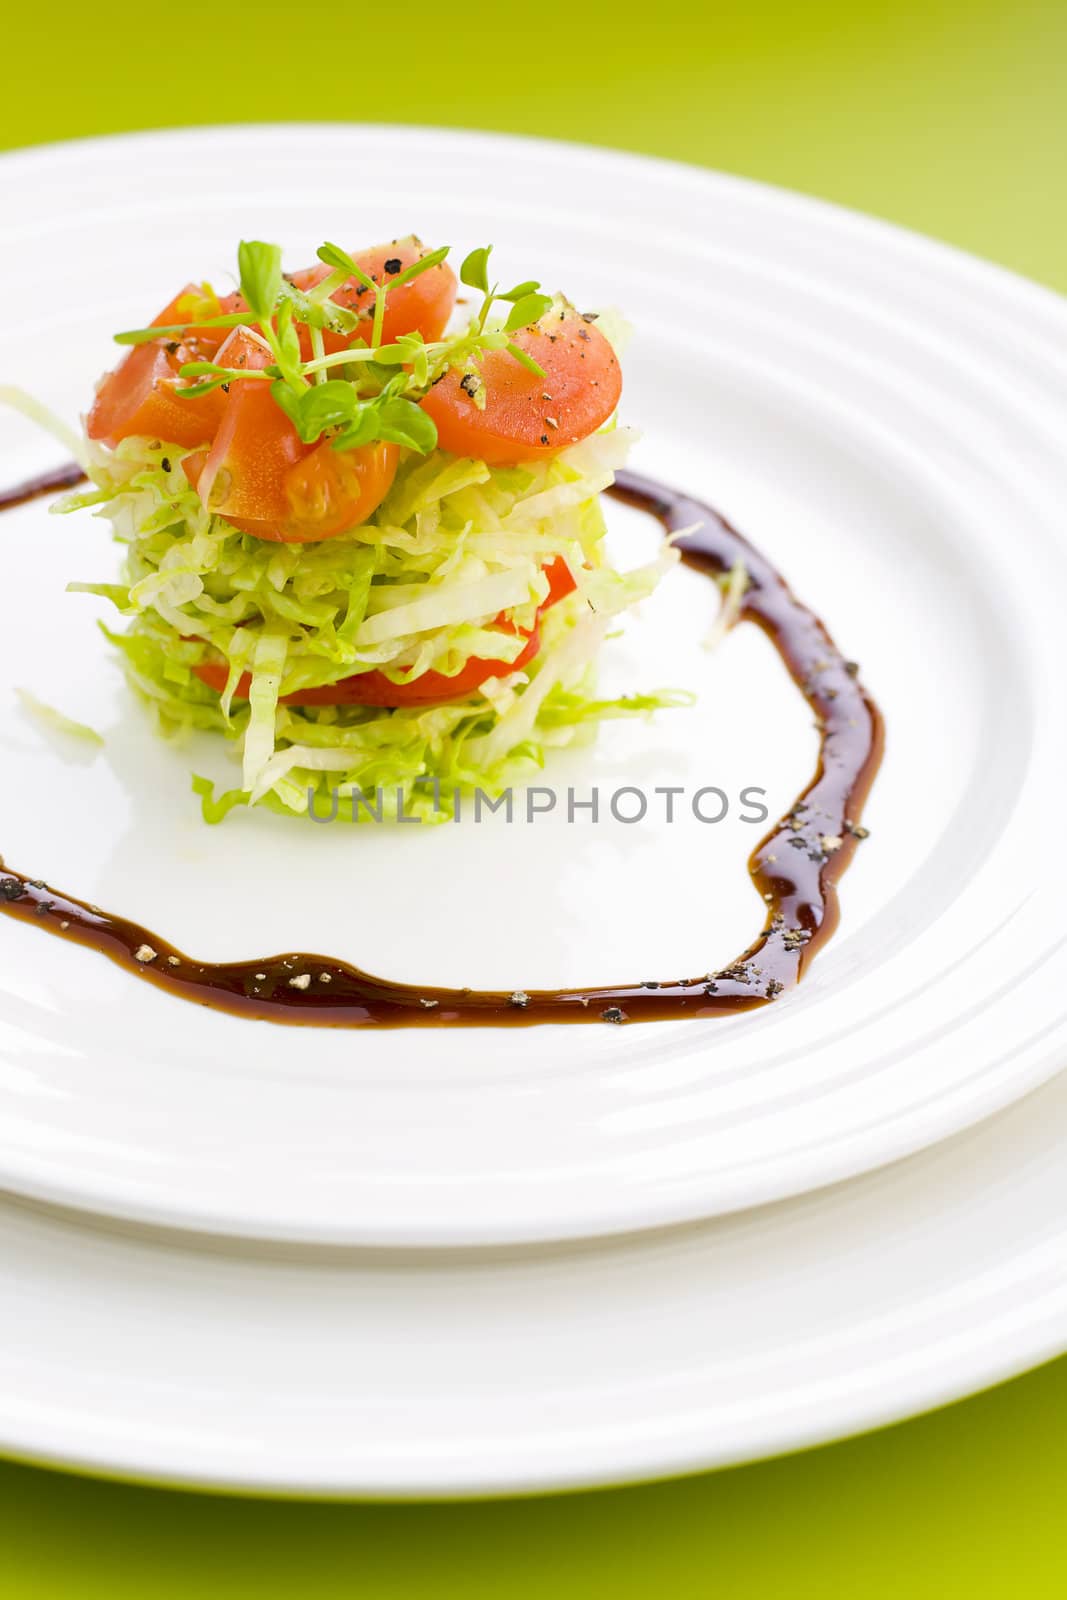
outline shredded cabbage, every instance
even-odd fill
[[[595,435],[548,461],[497,468],[438,452],[404,461],[389,494],[370,521],[337,538],[313,544],[271,544],[239,531],[205,509],[182,472],[182,450],[146,439],[126,439],[115,450],[87,447],[92,489],[67,498],[63,510],[93,506],[126,549],[121,583],[70,584],[69,588],[106,597],[129,622],[125,632],[104,631],[119,651],[131,686],[155,709],[162,731],[210,730],[235,742],[241,761],[240,784],[218,798],[205,778],[193,781],[207,822],[221,821],[235,806],[258,805],[300,816],[313,804],[327,814],[333,789],[370,815],[384,790],[383,811],[437,820],[451,813],[453,793],[472,786],[496,793],[542,766],[546,750],[587,739],[599,720],[690,703],[690,696],[668,691],[601,701],[593,694],[593,667],[609,619],[649,594],[678,556],[669,545],[647,566],[622,574],[605,563],[599,492],[609,485],[632,437],[617,427]],[[501,662],[501,673],[460,699],[398,707],[287,705],[285,697],[372,670],[403,686],[431,671],[455,677],[472,658]],[[540,615],[540,650],[533,661],[511,673],[549,591],[545,568],[558,559],[568,566],[578,589]],[[226,674],[224,691],[203,684],[194,669],[208,665]]]
[[[41,700],[27,689],[16,686],[15,693],[24,709],[29,713],[47,730],[77,739],[87,745],[102,747],[105,743],[104,737],[95,729],[70,717],[57,708]]]

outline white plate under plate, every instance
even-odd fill
[[[953,1399],[1061,1352],[1067,1341],[1067,1075],[998,1117],[916,1157],[860,1179],[751,1213],[628,1239],[495,1251],[373,1252],[184,1240],[55,1216],[18,1202],[0,1202],[0,1452],[168,1482],[326,1495],[457,1496],[618,1482],[738,1462],[839,1437]]]
[[[502,270],[565,285],[582,304],[621,303],[636,322],[623,413],[643,430],[635,464],[714,500],[778,562],[852,655],[887,715],[888,754],[868,813],[873,835],[843,882],[843,928],[797,992],[767,1012],[707,1024],[360,1033],[255,1026],[171,1001],[98,958],[0,917],[0,1181],[10,1189],[100,1211],[233,1234],[365,1244],[466,1244],[590,1235],[730,1211],[873,1168],[974,1122],[1051,1076],[1067,1054],[1061,919],[1063,862],[1047,842],[1065,777],[1059,641],[1066,612],[1067,313],[1057,297],[935,245],[815,203],[715,175],[587,149],[423,130],[302,127],[139,136],[12,155],[0,161],[0,279],[11,314],[0,334],[0,372],[73,418],[111,354],[108,333],[141,320],[190,276],[224,277],[238,236],[278,238],[298,265],[326,235],[354,243],[413,229],[463,248],[494,238]],[[125,693],[94,627],[97,603],[62,592],[68,577],[108,577],[116,557],[91,518],[55,521],[39,503],[3,519],[5,622],[0,638],[1,850],[11,864],[149,925],[203,958],[311,948],[411,981],[517,987],[693,975],[733,959],[761,921],[744,863],[757,832],[733,811],[722,825],[495,823],[439,829],[325,828],[242,814],[217,831],[202,827],[187,788],[191,767],[224,774],[213,749],[163,747]],[[816,746],[807,711],[763,637],[743,626],[709,659],[698,646],[713,604],[705,581],[681,571],[607,653],[605,679],[621,687],[692,683],[702,703],[641,726],[608,725],[593,753],[561,760],[545,780],[608,792],[624,783],[763,787],[777,813],[810,778]],[[14,702],[16,682],[107,732],[97,761],[68,760]],[[0,428],[0,480],[49,464],[55,453],[14,418]],[[633,559],[656,535],[631,512],[612,519],[620,555]]]

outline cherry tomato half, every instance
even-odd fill
[[[378,442],[350,451],[336,451],[328,440],[307,446],[271,395],[268,382],[231,380],[221,422],[210,448],[186,457],[182,467],[205,505],[239,529],[269,542],[314,542],[334,537],[366,520],[379,505],[392,484],[401,452],[395,444]],[[264,342],[246,328],[236,328],[217,352],[219,365],[260,371],[271,364],[272,355]]]
[[[389,344],[402,334],[419,332],[427,343],[441,339],[456,302],[458,280],[445,261],[387,293],[381,343]],[[360,341],[370,343],[376,294],[352,277],[332,293],[333,303],[360,314],[360,327],[345,336],[323,330],[324,353],[334,354]],[[385,283],[430,252],[418,240],[411,238],[375,246],[352,254],[353,261],[376,283]],[[331,269],[323,263],[289,274],[293,286],[307,292],[329,275]],[[238,292],[220,301],[220,313],[231,314],[247,309],[246,303]],[[312,360],[311,338],[306,324],[296,323],[302,359]],[[212,331],[205,329],[200,337],[209,339]]]
[[[185,345],[170,341],[136,345],[101,384],[87,419],[87,436],[113,447],[129,436],[142,436],[188,449],[211,442],[221,421],[226,397],[217,391],[190,398],[178,397],[180,367],[197,356]],[[186,313],[181,305],[201,293],[194,285],[187,285],[154,320],[153,326],[166,326],[181,320]]]
[[[453,453],[499,465],[548,457],[592,434],[610,418],[618,404],[622,385],[620,364],[609,342],[597,328],[572,309],[552,310],[537,323],[515,334],[513,342],[543,368],[544,378],[531,372],[506,350],[488,352],[479,368],[480,385],[453,368],[428,393],[420,404],[437,425],[439,446]]]

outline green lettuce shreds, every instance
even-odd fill
[[[47,730],[79,741],[88,746],[102,747],[106,741],[99,732],[85,724],[73,719],[57,708],[41,700],[27,689],[16,686],[15,693],[23,708]]]
[[[610,485],[630,442],[625,429],[596,434],[550,460],[507,469],[442,453],[406,454],[389,494],[370,520],[341,536],[310,545],[269,543],[237,530],[205,508],[184,477],[181,450],[137,437],[88,452],[92,489],[69,498],[64,509],[91,506],[109,520],[126,553],[120,582],[71,584],[72,589],[107,597],[126,621],[107,631],[135,691],[152,706],[165,733],[208,729],[232,741],[239,764],[232,789],[218,798],[204,779],[195,781],[206,821],[221,821],[235,806],[257,805],[299,816],[318,798],[386,795],[385,806],[430,819],[448,814],[450,793],[472,787],[496,793],[542,767],[547,752],[590,738],[598,722],[688,701],[667,691],[603,701],[595,696],[594,665],[612,617],[650,594],[677,556],[668,544],[650,564],[622,574],[606,564],[600,493]],[[455,678],[472,658],[501,662],[498,675],[460,698],[398,707],[286,704],[288,696],[372,671],[397,685],[416,684],[427,671]],[[578,588],[537,616],[549,590],[546,567],[564,562]],[[541,645],[533,659],[512,671],[536,625]],[[214,668],[211,688],[194,670]]]

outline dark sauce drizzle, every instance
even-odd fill
[[[765,1005],[796,984],[813,955],[831,935],[838,922],[837,882],[867,830],[859,826],[860,812],[881,759],[884,726],[876,706],[858,681],[856,664],[845,660],[816,616],[800,603],[771,564],[711,507],[636,474],[622,472],[612,494],[659,519],[669,533],[698,525],[677,542],[687,564],[715,576],[742,562],[750,579],[740,614],[766,632],[814,712],[822,743],[816,777],[749,859],[750,875],[766,906],[766,926],[734,964],[715,973],[589,989],[499,992],[429,988],[383,980],[335,959],[300,953],[233,963],[200,964],[145,928],[60,893],[0,864],[0,910],[98,951],[166,991],[214,1009],[277,1022],[334,1026],[487,1025],[593,1021],[610,1023],[715,1016]],[[74,465],[0,495],[0,510],[82,481],[81,471]]]
[[[11,509],[65,489],[74,488],[87,480],[87,475],[78,464],[72,462],[20,484],[6,491],[0,491],[0,511]]]

